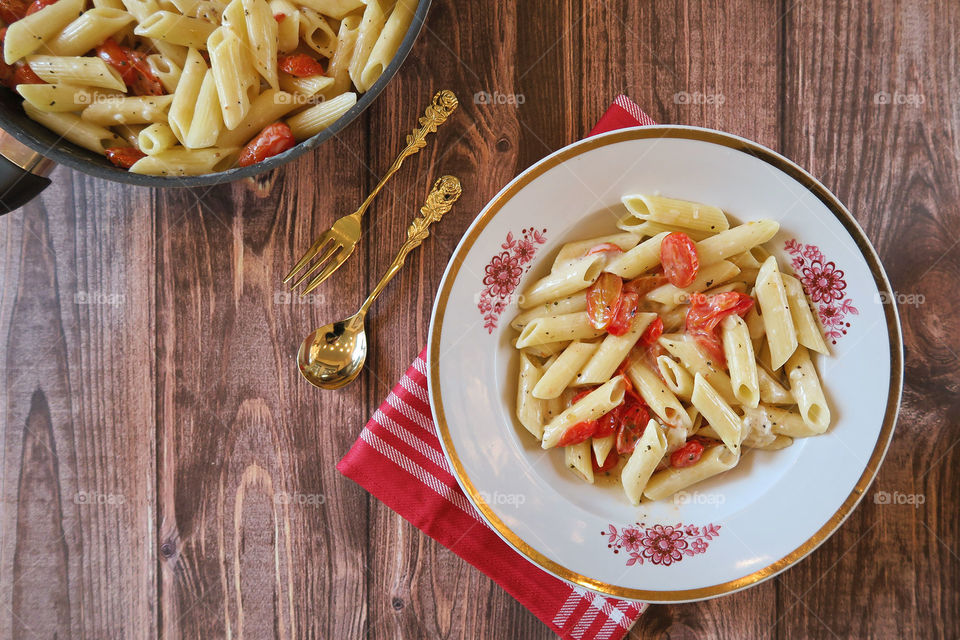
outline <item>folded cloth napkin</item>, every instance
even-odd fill
[[[442,452],[428,401],[426,347],[363,429],[358,440],[337,466],[338,471],[356,482],[419,529],[451,550],[490,577],[560,636],[581,640],[620,640],[648,605],[600,595],[565,582],[541,570],[515,551],[488,526],[461,490]],[[622,95],[617,98],[588,135],[593,135],[625,127],[656,124],[634,101]]]

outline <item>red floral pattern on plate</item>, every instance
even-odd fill
[[[523,230],[517,239],[512,232],[508,233],[506,239],[501,245],[501,252],[493,256],[484,269],[483,283],[484,287],[479,296],[477,307],[483,317],[488,334],[492,334],[498,323],[499,319],[509,302],[524,273],[528,271],[540,245],[546,242],[546,229],[539,230],[531,227]]]
[[[795,239],[790,239],[785,242],[784,248],[792,257],[791,264],[806,293],[815,305],[823,328],[825,337],[835,344],[847,331],[851,325],[847,319],[848,315],[858,315],[859,311],[853,304],[851,299],[846,297],[846,284],[844,271],[840,270],[833,261],[828,261],[817,246],[809,244],[803,244]]]
[[[608,538],[608,548],[613,550],[614,555],[622,551],[629,556],[625,566],[641,565],[648,561],[656,565],[668,566],[683,560],[685,556],[692,556],[705,553],[712,539],[719,536],[720,525],[710,523],[701,527],[679,523],[673,526],[658,524],[647,527],[643,522],[625,526],[618,530],[612,523],[600,534]]]

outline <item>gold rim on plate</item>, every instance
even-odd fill
[[[501,537],[536,565],[565,580],[604,594],[637,600],[661,602],[679,602],[703,599],[726,594],[751,586],[775,575],[802,559],[827,539],[851,513],[876,475],[891,440],[901,400],[903,369],[902,335],[896,305],[883,304],[891,356],[891,374],[883,425],[876,444],[864,470],[850,494],[828,521],[805,542],[783,557],[767,566],[741,578],[702,588],[668,591],[634,589],[612,585],[579,574],[553,561],[534,549],[505,525],[484,500],[466,473],[453,444],[445,416],[440,388],[437,357],[447,303],[453,284],[468,253],[484,229],[510,199],[538,177],[569,159],[598,148],[626,141],[661,138],[676,138],[707,142],[746,153],[780,170],[798,182],[821,201],[836,217],[854,241],[868,265],[878,290],[889,300],[893,299],[891,287],[875,250],[853,217],[833,194],[812,176],[790,160],[763,146],[730,134],[704,128],[656,125],[619,130],[584,140],[564,148],[534,165],[519,176],[491,201],[463,238],[445,273],[435,305],[428,356],[431,405],[447,457],[461,486],[486,520]]]

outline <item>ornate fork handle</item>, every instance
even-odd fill
[[[455,176],[445,175],[438,179],[434,184],[424,204],[420,210],[421,216],[414,219],[407,231],[407,239],[399,250],[397,255],[386,272],[361,307],[359,315],[363,316],[373,302],[403,265],[408,254],[414,249],[420,246],[429,235],[429,227],[435,222],[439,221],[452,207],[461,194],[462,190],[459,180]]]
[[[419,118],[420,127],[406,137],[407,146],[403,149],[376,186],[358,210],[358,214],[362,216],[368,205],[379,192],[388,180],[401,166],[405,159],[414,155],[425,147],[427,136],[437,130],[458,107],[458,100],[452,91],[444,89],[435,94],[430,105],[425,110],[424,115]]]

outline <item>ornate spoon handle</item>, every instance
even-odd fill
[[[455,176],[445,175],[436,181],[423,206],[420,210],[421,216],[414,219],[408,229],[407,234],[407,239],[399,250],[397,255],[384,275],[362,305],[357,315],[361,317],[365,315],[370,306],[394,276],[402,267],[407,256],[411,251],[421,245],[424,240],[430,235],[429,226],[439,220],[449,211],[456,200],[460,197],[462,190],[459,180]]]
[[[369,195],[356,212],[358,216],[362,216],[369,204],[389,179],[400,167],[405,159],[416,154],[425,147],[428,134],[437,132],[436,131],[458,107],[458,100],[452,91],[444,89],[435,94],[430,105],[425,110],[424,115],[419,118],[420,127],[406,137],[407,144]]]

